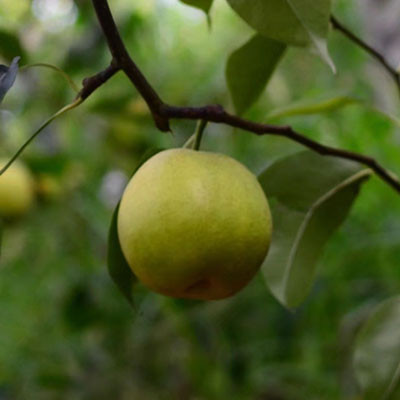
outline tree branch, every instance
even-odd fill
[[[309,138],[295,131],[289,126],[275,126],[266,124],[262,124],[240,118],[228,113],[220,106],[208,106],[195,108],[193,107],[179,107],[164,105],[162,113],[170,118],[181,119],[190,119],[197,120],[201,119],[210,122],[221,123],[250,132],[257,135],[271,135],[285,137],[302,145],[322,155],[334,156],[358,162],[372,169],[378,176],[395,190],[400,193],[400,181],[396,175],[383,167],[374,159],[368,156],[345,150],[324,145]]]
[[[164,103],[130,56],[122,40],[106,0],[92,0],[93,5],[113,58],[113,62],[110,67],[111,71],[100,73],[86,81],[87,88],[82,90],[86,97],[117,71],[122,69],[127,76],[147,103],[152,114],[156,125],[162,131],[169,131],[169,119],[178,119],[200,120],[228,125],[232,127],[239,128],[257,135],[272,135],[285,137],[298,143],[322,155],[334,156],[358,162],[370,168],[384,181],[400,194],[400,181],[394,174],[387,170],[374,159],[364,155],[323,145],[295,131],[289,126],[280,126],[258,123],[238,117],[229,113],[220,105],[209,105],[201,107],[179,107]],[[335,28],[340,30],[350,37],[359,45],[373,54],[377,58],[383,60],[387,69],[391,72],[392,76],[396,75],[396,80],[400,86],[398,75],[384,60],[380,55],[353,35],[349,33],[333,18]]]
[[[106,0],[92,0],[93,5],[98,19],[106,39],[115,64],[122,69],[145,100],[149,107],[156,125],[160,130],[165,132],[170,130],[168,119],[161,117],[158,111],[163,102],[157,93],[150,84],[146,78],[130,56],[122,40]]]
[[[81,98],[82,101],[88,97],[99,87],[106,82],[113,76],[121,69],[113,60],[107,68],[92,76],[84,79],[82,83],[82,89],[78,92],[77,98]]]
[[[400,91],[400,73],[394,68],[393,68],[382,54],[357,36],[347,28],[332,15],[330,19],[331,23],[334,28],[339,31],[350,40],[369,54],[379,62],[386,70],[394,80],[399,91]]]

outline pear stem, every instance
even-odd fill
[[[193,147],[194,150],[198,151],[200,148],[201,142],[203,135],[205,129],[208,123],[208,121],[204,120],[200,120],[197,125],[195,133],[195,141]]]
[[[182,147],[188,149],[193,149],[193,148],[195,141],[195,134],[192,134],[189,138],[183,145]]]

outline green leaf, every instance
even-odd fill
[[[387,400],[391,399],[395,400],[400,398],[400,295],[382,303],[373,311],[370,317],[360,332],[357,341],[354,356],[354,364],[357,378],[364,392],[364,400]]]
[[[182,3],[198,8],[202,10],[207,14],[208,14],[212,5],[213,1],[214,0],[180,0]]]
[[[131,305],[134,306],[133,297],[133,289],[138,280],[129,266],[123,254],[119,240],[117,225],[119,208],[120,204],[118,204],[113,214],[109,230],[108,241],[108,247],[107,262],[109,274],[114,282]],[[142,157],[132,176],[134,175],[141,165],[154,155],[163,149],[150,149]]]
[[[2,252],[2,248],[3,232],[3,222],[0,218],[0,261],[1,259]]]
[[[344,220],[348,214],[357,195],[361,184],[372,172],[356,163],[330,156],[322,156],[310,151],[303,151],[280,160],[269,166],[259,177],[260,182],[270,202],[273,219],[274,229],[270,251],[263,265],[262,270],[268,286],[277,299],[288,308],[294,308],[300,305],[307,295],[314,281],[317,261],[327,241]]]
[[[326,41],[329,31],[331,8],[331,0],[249,0],[227,0],[230,5],[238,15],[259,33],[270,38],[286,43],[290,45],[301,46],[313,45],[318,51],[321,56],[331,67],[334,71],[334,66],[329,55]]]
[[[258,35],[254,35],[248,42],[231,54],[228,60],[226,70],[226,79],[233,101],[236,110],[238,114],[245,112],[257,99],[263,91],[274,71],[286,48],[286,45],[271,39]]]
[[[118,236],[117,223],[119,207],[119,203],[113,214],[108,237],[108,252],[107,259],[108,269],[110,276],[122,293],[127,299],[132,306],[133,304],[133,293],[132,291],[137,279],[130,268],[122,252]]]
[[[267,120],[276,119],[292,116],[301,115],[308,115],[317,114],[334,111],[341,108],[351,105],[358,104],[362,104],[362,100],[348,96],[337,96],[331,98],[313,101],[309,101],[305,102],[303,101],[296,103],[274,110],[267,115]]]
[[[268,114],[266,118],[268,120],[278,119],[295,116],[319,114],[334,111],[352,105],[360,106],[367,110],[380,115],[384,118],[400,127],[400,118],[394,115],[380,109],[373,105],[369,104],[363,100],[349,95],[341,95],[343,96],[338,96],[310,101],[310,100],[296,102],[287,106],[275,109]]]

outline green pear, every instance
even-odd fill
[[[269,206],[264,193],[256,178],[245,166],[226,155],[186,149],[172,149],[158,153],[141,166],[129,183],[122,197],[118,217],[118,235],[123,253],[133,272],[143,284],[154,291],[171,297],[210,300],[226,298],[236,293],[250,282],[266,257],[270,243],[272,226]]]
[[[31,173],[23,163],[16,161],[0,176],[0,217],[17,217],[22,215],[27,212],[32,205],[34,200],[34,182]],[[5,165],[8,160],[0,159],[0,169]]]

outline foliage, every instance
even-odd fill
[[[272,203],[274,219],[274,230],[275,234],[269,254],[264,263],[263,270],[266,281],[272,292],[284,305],[290,308],[298,307],[307,295],[313,283],[317,259],[329,238],[346,217],[359,191],[361,183],[372,174],[370,170],[361,167],[357,164],[331,157],[323,157],[309,151],[305,151],[281,159],[267,168],[260,176],[260,180],[268,197]]]
[[[311,258],[276,265],[274,251],[263,267],[271,292],[284,304],[296,310],[287,311],[269,294],[261,275],[236,297],[220,302],[201,303],[167,299],[134,286],[138,301],[133,311],[121,300],[107,274],[107,229],[125,183],[147,148],[181,146],[193,130],[193,122],[173,122],[174,136],[158,133],[144,104],[122,74],[118,74],[75,110],[51,123],[23,154],[23,159],[37,178],[38,201],[35,209],[23,220],[3,221],[4,227],[0,269],[0,397],[7,399],[88,398],[289,399],[357,399],[362,388],[371,399],[396,390],[397,300],[387,300],[369,318],[371,306],[399,293],[400,285],[398,232],[400,212],[398,196],[376,179],[371,179],[350,211],[359,186],[370,173],[356,165],[303,152],[299,145],[274,136],[258,137],[214,123],[207,128],[202,147],[229,154],[249,166],[260,178],[275,210],[276,234],[284,234],[288,242],[274,243],[284,257],[293,245],[293,231],[309,214],[317,233],[306,231],[303,240]],[[236,111],[253,120],[290,124],[313,140],[376,157],[398,174],[398,95],[366,55],[329,29],[329,15],[332,10],[356,29],[361,23],[361,5],[342,0],[336,2],[231,0],[227,2],[183,1],[201,11],[173,2],[115,0],[111,5],[128,48],[158,91],[169,102],[180,105],[229,103],[228,91]],[[0,2],[5,15],[0,20],[0,62],[15,72],[14,56],[22,56],[18,78],[0,106],[0,155],[10,157],[47,117],[71,102],[75,95],[62,76],[76,83],[104,68],[110,57],[89,2],[71,3],[59,13],[45,13],[44,2]],[[276,286],[270,276],[284,265],[289,278],[282,287],[281,275]],[[63,72],[61,76],[48,68],[25,68],[28,62],[55,65]],[[338,73],[334,76],[313,51],[332,67],[333,59]],[[211,31],[205,23],[204,11],[212,20]],[[5,94],[4,83],[0,74],[0,92]],[[355,371],[351,351],[356,346]],[[333,234],[348,213],[342,228]]]
[[[400,368],[399,360],[400,322],[400,298],[398,296],[385,301],[376,308],[360,333],[357,343],[355,354],[355,365],[359,380],[365,392],[366,399],[373,399],[377,398],[394,399],[398,398],[400,393],[400,384],[399,380]],[[381,359],[381,363],[376,361]]]

